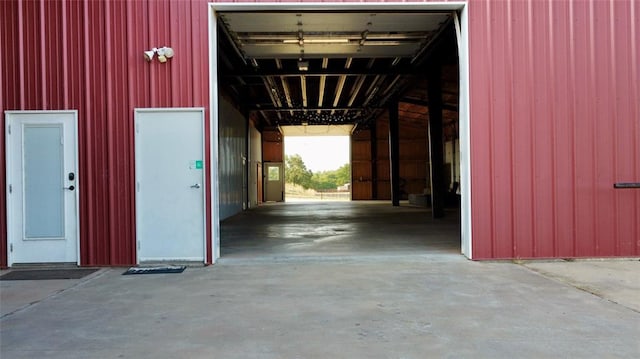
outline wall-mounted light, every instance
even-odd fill
[[[152,49],[148,51],[144,51],[144,57],[148,62],[152,61],[155,54],[157,54],[158,61],[161,63],[165,63],[168,59],[173,57],[174,55],[174,50],[170,47],[162,47],[158,48],[152,48]]]
[[[146,51],[144,52],[144,56],[145,60],[150,61],[153,59],[155,52],[156,51],[151,50],[150,51]]]

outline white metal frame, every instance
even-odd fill
[[[9,186],[12,182],[11,177],[13,173],[12,162],[10,159],[12,152],[11,146],[15,143],[9,136],[12,115],[35,114],[69,114],[73,115],[73,133],[75,146],[74,150],[75,172],[75,205],[76,231],[76,264],[80,265],[81,260],[80,255],[80,220],[79,216],[80,194],[80,178],[79,159],[78,154],[79,150],[78,135],[78,110],[27,110],[25,111],[15,110],[5,111],[5,159],[6,169],[5,174],[6,184],[5,195],[6,199],[7,241],[7,265],[10,267],[13,263],[13,255],[10,246],[16,234],[12,231],[13,215],[10,210],[13,196],[9,194]]]
[[[211,147],[212,168],[211,173],[213,179],[217,178],[218,108],[218,91],[217,54],[216,50],[217,38],[217,21],[215,15],[217,11],[289,11],[293,10],[308,11],[318,10],[347,11],[370,11],[409,10],[423,11],[427,10],[459,12],[460,16],[454,15],[458,42],[460,80],[459,107],[460,149],[460,158],[461,224],[461,251],[468,259],[473,259],[472,254],[471,188],[470,117],[469,74],[468,6],[466,0],[456,2],[410,2],[404,3],[394,2],[378,3],[356,2],[336,3],[268,3],[209,3],[209,67],[210,71]],[[211,197],[213,211],[211,218],[214,238],[213,257],[214,262],[219,256],[220,233],[219,228],[219,216],[217,212],[219,195],[217,183],[214,179]]]
[[[200,113],[201,119],[202,145],[203,143],[202,154],[202,158],[205,159],[206,152],[205,147],[206,142],[205,125],[205,109],[201,107],[186,108],[177,107],[173,108],[134,108],[134,125],[137,121],[139,113],[143,113],[192,112],[196,112]],[[202,192],[203,206],[203,263],[207,264],[207,217],[206,194],[208,184],[206,180],[206,161],[203,161],[203,188]],[[138,243],[140,235],[137,223],[137,215],[139,211],[138,191],[136,189],[135,194],[136,238],[135,242],[136,244],[136,264],[140,264],[140,258],[138,248]],[[134,131],[134,158],[135,158],[139,144],[137,131]],[[138,161],[135,161],[135,182],[137,183],[138,179],[139,167]]]

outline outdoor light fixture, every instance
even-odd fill
[[[168,47],[164,46],[166,47],[155,48],[155,47],[148,51],[144,51],[144,57],[148,62],[152,61],[155,54],[157,54],[158,61],[161,63],[165,63],[168,59],[173,57],[174,55],[174,50],[170,47]]]
[[[152,51],[146,51],[144,52],[144,56],[145,60],[150,61],[153,59],[155,52],[151,50]]]

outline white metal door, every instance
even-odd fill
[[[265,172],[264,170],[266,192],[265,195],[265,201],[283,201],[284,183],[284,179],[283,168],[282,163],[265,163]]]
[[[65,262],[78,263],[78,217],[77,134],[77,111],[6,111],[7,192],[8,254],[8,265],[16,263],[54,263]]]
[[[191,261],[205,261],[205,196],[204,169],[204,109],[188,109],[136,109],[135,116],[136,202],[136,224],[138,251],[138,261],[168,261],[172,260]]]

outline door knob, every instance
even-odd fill
[[[68,186],[70,187],[65,187],[63,188],[71,191],[72,191],[76,188],[72,185]]]
[[[196,189],[200,188],[201,187],[199,183],[197,183],[192,185],[189,187]]]

